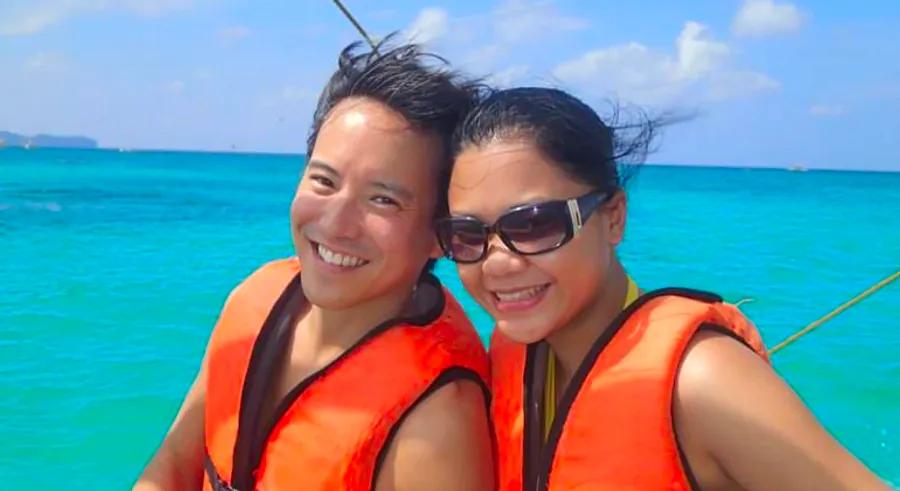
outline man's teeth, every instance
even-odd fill
[[[500,302],[512,302],[524,300],[534,297],[545,290],[549,285],[542,285],[512,292],[494,292]]]
[[[367,263],[364,259],[357,257],[338,253],[330,250],[321,244],[318,244],[317,249],[318,254],[326,263],[338,266],[347,267],[357,267]]]

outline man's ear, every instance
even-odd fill
[[[432,259],[439,259],[445,257],[436,235],[432,235],[432,246],[431,251],[429,257]]]

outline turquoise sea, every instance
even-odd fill
[[[0,149],[0,481],[3,489],[127,489],[165,433],[196,370],[218,310],[231,288],[262,262],[291,254],[287,209],[304,160],[299,156],[234,154]],[[900,268],[900,174],[646,166],[631,184],[628,232],[621,256],[642,289],[679,285],[716,291],[731,301],[753,298],[741,307],[757,322],[770,346]],[[896,282],[773,357],[775,366],[837,438],[884,478],[900,487],[900,282]],[[485,337],[491,322],[464,294],[450,264],[440,264],[439,274],[464,302]]]

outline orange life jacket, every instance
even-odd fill
[[[300,266],[296,258],[269,263],[250,276],[229,296],[210,341],[205,415],[206,471],[204,490],[342,490],[372,489],[392,435],[409,412],[432,391],[454,380],[469,379],[483,386],[487,397],[488,355],[458,303],[429,275],[424,281],[434,288],[436,302],[421,317],[396,320],[378,325],[338,359],[301,382],[275,408],[270,421],[260,421],[261,402],[270,391],[270,386],[296,320],[299,302],[304,302],[300,281]]]
[[[500,491],[566,490],[647,491],[691,489],[681,458],[674,430],[672,400],[678,369],[689,341],[701,327],[719,330],[740,340],[765,358],[765,347],[755,327],[734,306],[723,303],[718,296],[690,290],[666,289],[645,294],[622,312],[594,344],[562,396],[546,444],[539,423],[543,400],[532,381],[541,377],[535,357],[540,344],[524,345],[516,343],[495,331],[491,346],[492,378],[492,413],[498,450],[497,471]]]

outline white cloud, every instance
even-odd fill
[[[523,79],[529,74],[530,70],[528,66],[522,65],[516,65],[497,72],[493,73],[486,78],[486,82],[496,87],[511,87],[520,84]]]
[[[745,97],[754,93],[775,91],[781,89],[781,83],[765,74],[748,70],[727,70],[711,74],[706,84],[706,99],[714,101],[720,101]]]
[[[552,2],[542,1],[516,0],[509,0],[494,11],[494,29],[501,41],[513,43],[527,41],[534,39],[542,39],[549,35],[560,32],[580,31],[587,28],[588,24],[583,18],[565,15],[559,12]]]
[[[252,34],[252,30],[246,26],[238,25],[230,26],[220,29],[217,34],[220,39],[226,42],[235,42],[246,38]]]
[[[811,106],[809,110],[810,114],[815,117],[835,117],[845,115],[846,111],[844,107],[839,105],[831,105],[817,104]]]
[[[507,86],[522,80],[530,71],[528,65],[504,63],[517,48],[530,43],[543,41],[563,33],[586,29],[590,25],[583,18],[562,14],[552,0],[504,0],[498,7],[490,11],[459,17],[452,16],[444,8],[428,7],[421,10],[410,25],[403,32],[406,39],[425,44],[441,44],[442,50],[458,54],[451,58],[464,69],[476,73],[492,72],[487,80],[498,85]]]
[[[761,37],[778,34],[794,32],[800,28],[804,21],[804,15],[795,5],[786,2],[777,3],[773,0],[745,0],[732,23],[732,32],[738,37]]]
[[[508,80],[511,75],[528,70],[526,66],[503,66],[502,62],[515,47],[534,42],[539,42],[560,34],[586,29],[590,25],[583,18],[567,15],[561,12],[552,0],[506,0],[492,11],[459,17],[453,17],[444,9],[432,7],[422,9],[411,24],[404,31],[404,37],[425,44],[444,43],[449,50],[459,52],[461,56],[454,58],[466,69],[478,72],[495,71],[494,79]]]
[[[449,17],[447,11],[439,8],[424,8],[417,16],[413,22],[405,31],[405,36],[408,40],[419,43],[430,43],[446,35],[448,31]]]
[[[463,65],[481,70],[494,65],[499,60],[508,53],[509,49],[507,46],[500,44],[489,44],[474,48],[465,55],[462,60]]]
[[[71,17],[89,12],[122,11],[144,16],[156,16],[172,11],[191,7],[198,0],[40,0],[36,1],[18,0],[5,0],[0,6],[0,35],[15,36],[36,34]]]
[[[421,10],[409,27],[404,30],[407,38],[422,43],[429,43],[451,37],[453,41],[476,42],[484,44],[486,33],[491,33],[493,38],[489,43],[509,45],[523,43],[536,39],[544,39],[555,34],[582,30],[588,28],[588,23],[583,18],[565,15],[558,10],[552,1],[542,0],[507,0],[490,13],[451,18],[444,8],[428,7]]]
[[[675,62],[661,53],[653,51],[641,44],[634,42],[626,44],[591,51],[576,59],[562,63],[553,70],[554,76],[568,84],[585,88],[591,92],[611,93],[637,101],[656,101],[671,97],[674,83],[678,82],[678,68]]]
[[[697,22],[688,21],[676,40],[676,45],[678,72],[684,79],[698,79],[716,69],[729,57],[731,50],[725,43],[714,40],[710,34],[707,27]]]
[[[756,92],[777,89],[779,83],[764,74],[731,68],[733,50],[725,43],[714,39],[706,26],[696,22],[687,22],[675,42],[675,54],[653,50],[642,44],[635,42],[591,51],[578,58],[560,64],[553,71],[554,77],[594,95],[620,97],[632,102],[647,104],[667,104],[701,100],[724,100],[747,95]]]

